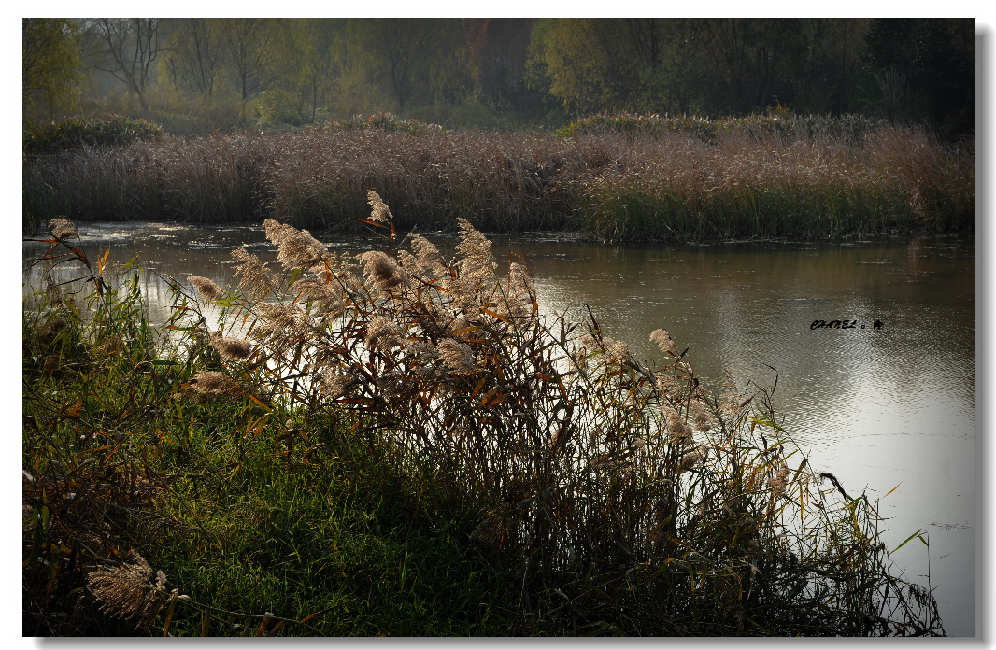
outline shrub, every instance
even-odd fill
[[[860,146],[867,135],[887,126],[885,121],[854,114],[838,116],[822,115],[797,115],[780,106],[764,114],[754,114],[738,118],[711,119],[698,116],[621,113],[611,114],[598,114],[575,120],[559,129],[556,134],[566,137],[587,134],[610,133],[623,133],[631,136],[679,134],[689,135],[709,144],[716,144],[723,134],[736,133],[745,134],[755,141],[776,136],[784,143],[799,139],[832,139],[844,141],[850,146]]]
[[[378,112],[366,115],[360,114],[353,115],[349,120],[331,120],[311,128],[318,131],[361,130],[374,129],[388,131],[400,131],[414,135],[420,132],[440,132],[445,129],[439,124],[411,119],[401,119],[389,112]]]
[[[138,120],[115,116],[104,119],[76,119],[46,126],[34,131],[24,133],[22,146],[25,153],[36,154],[57,152],[62,150],[86,147],[118,147],[141,141],[152,141],[162,138],[164,132],[160,126],[146,120]]]

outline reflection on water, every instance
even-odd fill
[[[975,466],[974,249],[970,243],[934,239],[895,244],[860,242],[847,245],[730,245],[696,248],[607,248],[550,236],[494,237],[496,259],[501,263],[511,256],[524,258],[535,277],[541,306],[547,311],[581,318],[590,304],[606,334],[628,342],[638,355],[652,360],[658,353],[646,338],[652,330],[664,326],[681,346],[688,345],[690,360],[707,385],[718,386],[726,369],[741,382],[748,378],[769,386],[778,371],[776,402],[786,426],[817,467],[833,470],[852,494],[866,488],[870,498],[881,498],[898,483],[900,487],[881,502],[887,539],[894,546],[919,527],[930,535],[930,572],[949,635],[974,634]],[[150,319],[164,321],[170,292],[158,273],[207,275],[223,286],[233,278],[228,251],[244,242],[266,261],[275,258],[259,227],[233,226],[208,229],[171,224],[89,224],[81,227],[84,248],[91,253],[111,249],[111,258],[122,262],[135,256],[144,269],[140,287],[150,302]],[[895,558],[909,579],[925,582],[927,549],[910,543]],[[813,320],[858,320],[854,329],[809,329]],[[337,249],[360,250],[364,243],[356,239],[334,242]],[[431,236],[445,254],[455,242],[451,236]],[[25,280],[32,285],[38,274],[25,267]],[[25,262],[38,248],[25,244]],[[880,331],[871,327],[875,319],[885,324]]]

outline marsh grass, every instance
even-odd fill
[[[268,219],[263,230],[278,249],[278,269],[236,250],[238,286],[223,290],[201,277],[175,283],[175,312],[165,329],[180,338],[167,356],[143,319],[136,284],[125,284],[80,303],[51,290],[47,308],[26,311],[23,334],[23,454],[24,632],[40,634],[117,634],[126,619],[148,633],[194,635],[926,635],[944,633],[930,591],[892,576],[875,506],[863,495],[849,495],[832,474],[812,469],[776,421],[769,387],[727,385],[716,395],[699,381],[677,343],[662,329],[648,334],[661,351],[657,361],[641,361],[601,330],[593,313],[583,322],[541,317],[528,271],[518,262],[499,269],[486,238],[466,220],[452,260],[419,235],[402,236],[379,193],[369,191],[367,226],[384,234],[378,245],[357,257],[334,256],[308,232]],[[207,332],[202,308],[209,302],[223,310],[221,332]],[[139,598],[141,607],[124,610],[113,584]],[[51,246],[73,252],[70,241],[53,235]]]
[[[60,215],[89,220],[173,219],[197,222],[257,221],[271,216],[308,229],[357,231],[366,188],[377,187],[399,212],[398,228],[451,229],[458,218],[472,215],[484,231],[579,230],[604,241],[715,241],[733,238],[816,238],[920,232],[971,232],[974,226],[974,151],[969,144],[942,143],[918,128],[794,118],[799,124],[787,133],[744,121],[695,121],[714,135],[704,139],[691,127],[656,129],[576,128],[567,135],[518,133],[500,134],[412,127],[407,122],[391,121],[396,127],[317,127],[294,133],[218,135],[137,143],[116,149],[88,148],[24,157],[23,214],[26,221]]]

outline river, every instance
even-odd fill
[[[843,244],[726,244],[704,247],[604,247],[558,235],[493,236],[495,259],[523,258],[534,276],[541,310],[580,316],[588,303],[606,334],[629,343],[638,356],[650,359],[656,354],[647,334],[661,326],[670,332],[707,385],[718,386],[726,369],[740,382],[748,378],[769,385],[778,371],[776,402],[783,424],[818,469],[833,472],[852,495],[865,490],[871,500],[880,499],[886,540],[892,549],[918,528],[928,534],[930,548],[913,541],[894,554],[896,565],[907,579],[925,584],[928,570],[949,636],[973,636],[975,619],[978,454],[975,407],[975,242],[950,239],[918,239],[911,242],[856,241]],[[149,302],[152,321],[164,320],[170,293],[159,273],[206,275],[223,285],[233,278],[229,250],[244,243],[266,261],[276,256],[257,225],[205,227],[137,222],[81,224],[81,244],[90,256],[109,249],[111,261],[124,262],[134,256],[142,268],[141,287]],[[38,272],[27,267],[39,245],[23,245],[24,292],[37,285]],[[362,251],[368,240],[319,236],[337,250]],[[427,234],[445,253],[455,242],[453,235]],[[815,321],[848,321],[849,328],[813,327]]]

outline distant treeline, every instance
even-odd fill
[[[117,113],[154,120],[176,135],[249,127],[264,128],[294,127],[381,111],[452,126],[515,128],[530,125],[556,126],[592,113],[626,111],[713,117],[740,116],[783,106],[798,114],[862,114],[896,121],[925,123],[948,137],[969,134],[974,126],[974,20],[963,19],[638,19],[25,19],[22,23],[23,104],[26,127],[61,118]]]

